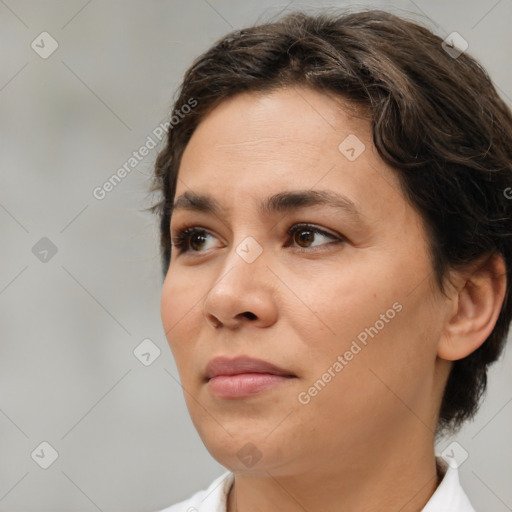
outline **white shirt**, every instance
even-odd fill
[[[445,471],[444,477],[434,493],[421,512],[475,512],[475,511],[460,484],[458,473],[457,469],[446,464],[443,460],[438,458],[437,460]],[[227,497],[234,480],[234,474],[230,472],[226,472],[214,480],[207,489],[199,491],[186,500],[160,511],[161,512],[226,512]]]

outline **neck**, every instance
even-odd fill
[[[436,464],[433,443],[424,443],[421,450],[413,438],[405,442],[402,437],[402,452],[396,453],[396,446],[391,450],[387,450],[383,447],[370,453],[371,457],[364,458],[355,458],[339,457],[334,465],[331,459],[304,472],[284,475],[280,471],[278,476],[270,471],[265,471],[257,475],[235,474],[235,480],[228,497],[227,512],[300,512],[318,510],[325,512],[406,512],[420,512],[433,494],[442,479]],[[356,455],[358,450],[353,450],[351,455]]]

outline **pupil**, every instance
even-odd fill
[[[302,243],[305,243],[305,245],[312,242],[314,240],[312,240],[314,235],[312,231],[311,231],[304,230],[299,232],[299,242],[298,240],[299,245],[302,245]]]
[[[195,244],[198,240],[198,244],[200,245],[205,242],[204,241],[205,237],[204,234],[195,234],[191,239],[191,247],[196,250],[199,248],[195,246]]]

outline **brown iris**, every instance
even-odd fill
[[[306,229],[303,229],[296,231],[294,235],[295,240],[298,244],[299,245],[303,247],[308,247],[310,243],[314,242],[314,238],[315,232],[311,230]],[[306,244],[304,245],[301,244]]]
[[[193,234],[190,238],[190,246],[193,250],[197,250],[197,251],[201,249],[201,247],[196,247],[196,242],[200,245],[204,244],[206,240],[206,238],[205,233],[200,232]]]

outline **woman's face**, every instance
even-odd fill
[[[449,366],[436,355],[448,304],[436,287],[422,220],[405,199],[394,172],[380,158],[372,142],[370,121],[350,116],[333,98],[308,88],[286,88],[263,95],[244,93],[222,103],[205,118],[193,134],[181,161],[175,199],[180,203],[173,213],[170,228],[174,241],[183,228],[195,228],[182,239],[182,249],[174,247],[162,294],[162,321],[177,365],[191,418],[208,450],[219,462],[233,471],[266,472],[284,475],[317,467],[329,471],[330,464],[364,465],[406,442],[433,441],[437,412]],[[262,360],[284,370],[279,377],[263,367],[220,365],[214,373],[206,366],[216,357],[232,359],[244,356]]]

